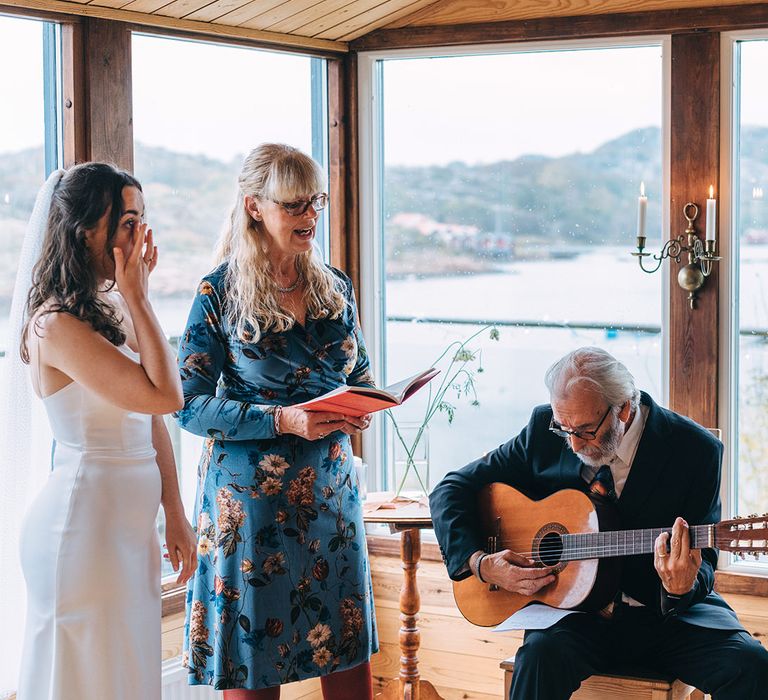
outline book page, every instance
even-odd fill
[[[532,603],[516,612],[491,631],[502,632],[516,630],[547,629],[566,616],[573,614],[584,614],[575,610],[555,608],[541,603]]]
[[[385,391],[390,394],[396,399],[398,403],[402,403],[408,396],[416,391],[433,378],[440,371],[433,368],[424,371],[391,385],[386,387]]]

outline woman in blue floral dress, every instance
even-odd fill
[[[200,462],[196,513],[199,566],[188,588],[185,656],[191,685],[208,684],[224,691],[225,700],[271,700],[279,698],[280,685],[320,675],[325,698],[364,700],[373,697],[369,659],[378,647],[360,498],[354,472],[349,435],[367,428],[370,418],[304,410],[294,406],[344,384],[373,386],[350,281],[344,274],[323,264],[313,246],[318,211],[326,205],[321,168],[311,158],[288,146],[264,143],[249,154],[240,175],[238,199],[219,245],[219,266],[201,281],[179,349],[179,364],[186,402],[177,418],[184,429],[207,438]]]

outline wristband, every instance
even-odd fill
[[[481,569],[481,565],[484,558],[488,556],[488,553],[484,552],[477,558],[476,563],[476,570],[475,574],[478,579],[483,583],[487,583],[487,581],[482,578]]]
[[[283,407],[279,405],[275,407],[273,415],[273,422],[275,435],[281,435],[280,421]]]

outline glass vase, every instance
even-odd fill
[[[396,495],[427,496],[429,487],[429,437],[428,428],[416,423],[405,423],[392,428],[393,482]]]

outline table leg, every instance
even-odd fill
[[[377,698],[381,700],[442,700],[431,683],[420,679],[417,654],[420,644],[420,632],[417,625],[420,599],[416,577],[421,551],[420,531],[416,529],[408,529],[401,532],[401,557],[404,574],[404,581],[400,594],[400,617],[402,624],[399,637],[401,651],[399,679],[391,681]]]

